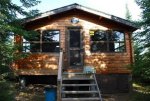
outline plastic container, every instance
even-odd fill
[[[45,88],[45,101],[56,101],[56,88],[50,87],[49,88]]]

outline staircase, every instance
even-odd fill
[[[102,101],[101,95],[99,90],[95,75],[93,74],[77,73],[79,72],[75,73],[64,72],[63,74],[62,72],[62,82],[60,86],[61,92],[61,101]]]

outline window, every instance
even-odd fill
[[[125,50],[125,46],[124,33],[119,31],[114,31],[106,30],[108,31],[96,30],[90,30],[91,44],[91,51],[94,52],[124,52]]]
[[[40,35],[40,33],[29,38],[24,38],[23,41],[23,52],[59,52],[59,39],[60,31],[58,30],[47,30],[43,31]]]

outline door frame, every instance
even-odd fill
[[[66,36],[67,40],[67,44],[68,42],[67,46],[66,50],[67,48],[67,56],[68,61],[67,65],[68,63],[68,68],[75,69],[83,69],[84,63],[84,57],[83,44],[83,28],[80,26],[71,26],[67,27],[67,38]],[[69,30],[79,30],[80,32],[80,49],[79,47],[80,51],[81,65],[79,66],[71,66],[70,63],[70,34]],[[72,68],[75,67],[77,68]]]

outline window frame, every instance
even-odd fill
[[[49,29],[45,30],[39,31],[40,36],[39,40],[40,39],[39,41],[24,41],[26,42],[22,41],[22,47],[23,45],[22,52],[27,53],[58,53],[59,53],[60,49],[60,39],[61,31],[58,29]],[[43,42],[43,32],[46,31],[59,31],[59,42],[47,42],[45,41]],[[59,44],[59,48],[58,52],[57,51],[53,52],[49,51],[50,52],[43,52],[42,45],[43,47],[43,43],[57,43]],[[41,44],[40,45],[39,51],[31,51],[31,49],[28,50],[30,51],[26,51],[27,49],[28,48],[24,49],[24,43],[28,44],[29,43],[30,44],[31,43],[35,44],[33,43],[37,44]],[[23,36],[22,39],[24,40]]]
[[[111,30],[107,29],[109,30],[94,29],[90,29],[89,31],[90,39],[90,49],[91,53],[125,53],[126,51],[126,39],[125,32],[121,30]],[[90,34],[90,31],[94,31],[95,34],[95,31],[103,31],[108,33],[106,35],[106,41],[101,40],[103,41],[93,41]],[[109,36],[108,35],[109,33],[108,32],[111,31],[111,33],[115,32],[116,31],[124,34],[123,39],[123,41],[114,41],[116,40],[113,41],[109,40]],[[99,51],[101,50],[92,51],[92,44],[93,42],[100,43],[106,43],[107,44],[106,49],[106,51]],[[110,45],[108,44],[113,43],[114,43],[115,46],[115,43],[119,43],[119,44],[123,43],[124,45],[124,50],[122,51],[115,51],[117,48],[116,49],[114,45],[114,51],[111,51],[110,49]]]

